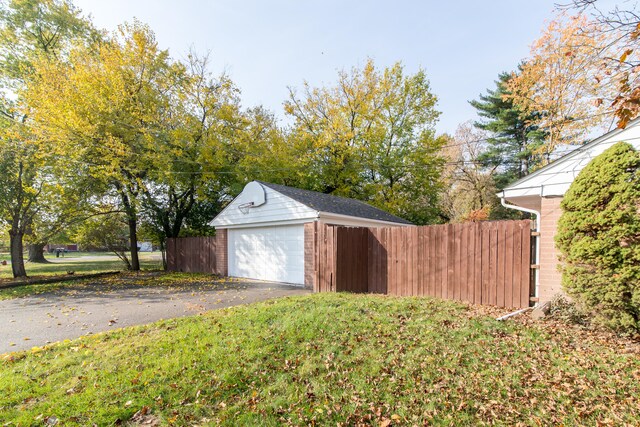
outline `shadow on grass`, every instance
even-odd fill
[[[137,273],[125,273],[121,275],[75,281],[60,282],[55,284],[30,284],[25,286],[16,297],[36,297],[34,298],[21,298],[20,305],[24,306],[41,305],[44,299],[47,303],[55,304],[61,302],[77,304],[87,301],[100,299],[121,301],[125,303],[132,301],[147,303],[160,302],[165,302],[169,299],[197,294],[208,295],[219,293],[228,297],[229,291],[238,294],[245,291],[258,292],[271,292],[295,290],[301,290],[300,286],[280,283],[243,280],[203,274],[167,273],[156,271],[149,271]]]
[[[125,265],[122,261],[111,258],[103,260],[90,259],[89,260],[75,259],[71,261],[57,260],[53,262],[45,263],[26,263],[25,266],[29,277],[47,276],[56,275],[64,275],[73,272],[73,274],[89,274],[110,271],[121,271],[125,270]],[[142,270],[150,270],[161,269],[162,265],[161,261],[142,259],[140,265]],[[12,280],[12,274],[11,265],[0,266],[0,282],[5,281]]]

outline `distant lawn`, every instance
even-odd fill
[[[46,254],[46,258],[52,262],[43,264],[25,262],[25,266],[28,276],[47,276],[59,274],[65,274],[69,271],[73,271],[76,274],[84,274],[111,271],[123,270],[125,266],[115,255],[106,253],[76,253],[70,252],[65,254],[65,257],[56,258],[54,254]],[[161,262],[151,258],[158,256],[158,253],[150,253],[145,252],[140,253],[141,269],[161,269]],[[3,280],[12,279],[11,265],[0,265],[0,285]]]
[[[0,289],[0,301],[45,293],[60,289],[65,289],[74,291],[89,290],[99,285],[102,292],[136,286],[147,287],[168,287],[176,289],[182,289],[197,286],[216,286],[216,284],[238,282],[233,278],[223,278],[210,274],[183,273],[175,272],[170,273],[153,271],[144,271],[140,272],[124,272],[114,275],[70,281],[64,281],[52,283],[42,283],[26,284],[22,286]]]
[[[366,295],[316,294],[308,296],[281,299],[116,331],[31,351],[5,355],[0,368],[0,421],[12,425],[36,425],[57,420],[59,425],[122,425],[148,422],[166,425],[383,425],[577,425],[640,424],[640,357],[620,351],[622,344],[605,335],[555,323],[532,323],[522,319],[498,323],[481,309],[425,298],[398,298]]]

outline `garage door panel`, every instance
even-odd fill
[[[304,284],[304,225],[299,225],[287,226],[261,227],[242,229],[229,229],[228,251],[229,261],[229,272],[231,276],[284,282],[300,284]]]

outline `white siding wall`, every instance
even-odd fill
[[[238,207],[246,202],[243,198],[242,193],[235,199],[216,217],[212,223],[213,226],[223,228],[237,226],[254,226],[261,223],[294,222],[292,221],[305,222],[314,220],[318,217],[318,212],[263,185],[266,193],[266,203],[255,208],[249,208],[246,214],[242,212]]]
[[[619,141],[625,141],[640,150],[640,121],[636,121],[625,130],[613,132],[608,136],[606,135],[579,149],[575,152],[569,154],[550,166],[532,174],[506,188],[505,193],[507,199],[516,202],[517,198],[527,196],[563,196],[573,181],[584,167],[594,158]]]

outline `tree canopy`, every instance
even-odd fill
[[[556,19],[550,21],[540,37],[533,43],[530,56],[521,66],[521,70],[507,81],[508,96],[526,113],[534,116],[528,121],[545,132],[545,140],[538,150],[547,164],[550,156],[560,144],[582,144],[596,127],[607,124],[607,104],[603,101],[612,97],[611,86],[605,83],[606,71],[602,69],[598,55],[611,51],[607,40],[596,22],[588,20],[584,15],[570,16],[561,13]]]
[[[597,0],[574,0],[568,6],[581,13],[587,14],[598,22],[597,33],[599,37],[607,40],[608,48],[593,53],[594,57],[602,63],[603,73],[607,83],[611,85],[614,90],[612,99],[609,106],[614,112],[618,120],[618,128],[625,128],[629,121],[637,117],[640,113],[640,51],[638,47],[638,40],[640,36],[640,14],[637,9],[639,4],[632,2],[625,2],[609,10],[600,7],[601,1]]]
[[[537,113],[527,113],[511,98],[508,86],[514,74],[508,73],[501,73],[496,82],[496,89],[488,90],[485,95],[480,95],[478,100],[473,100],[469,103],[476,109],[481,119],[475,122],[476,127],[488,132],[485,149],[478,153],[477,160],[489,167],[498,169],[495,175],[496,187],[501,189],[511,182],[524,176],[532,171],[542,161],[538,151],[544,143],[545,134],[535,123]]]
[[[98,38],[92,26],[68,0],[13,0],[0,4],[0,188],[0,221],[10,230],[11,262],[14,277],[26,276],[23,255],[23,239],[27,236],[36,239],[70,218],[78,212],[77,205],[83,201],[78,195],[79,186],[71,185],[64,172],[65,151],[45,138],[38,137],[32,128],[31,113],[22,94],[35,77],[34,64],[41,62],[55,63],[63,60],[70,46],[75,43],[84,43],[89,37]]]
[[[363,67],[340,72],[334,87],[312,88],[306,83],[301,97],[292,89],[284,110],[295,120],[292,137],[302,154],[301,159],[307,173],[307,186],[314,190],[363,200],[420,224],[438,221],[437,201],[441,186],[441,176],[444,159],[440,150],[447,139],[436,136],[434,127],[439,114],[435,107],[438,98],[432,93],[425,71],[421,70],[408,76],[400,63],[379,71],[370,59]]]

